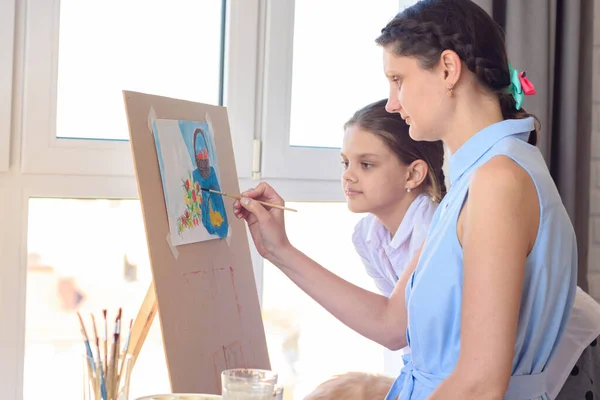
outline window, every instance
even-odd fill
[[[78,301],[86,310],[122,305],[125,311],[135,310],[147,288],[149,268],[140,244],[138,202],[121,92],[122,88],[212,103],[222,102],[227,105],[241,189],[257,184],[251,179],[253,166],[302,212],[287,216],[290,236],[296,245],[346,279],[374,290],[351,246],[350,235],[358,216],[347,212],[339,185],[339,145],[344,121],[361,105],[387,94],[374,39],[381,28],[409,0],[353,3],[280,0],[273,1],[177,0],[171,2],[43,0],[8,0],[0,2],[0,50],[5,56],[0,64],[0,173],[0,198],[0,323],[0,399],[41,398],[38,388],[56,388],[62,381],[53,372],[68,363],[78,345],[79,334],[61,331],[74,323],[72,305]],[[382,371],[384,354],[381,347],[355,334],[324,311],[269,264],[262,285],[262,259],[253,253],[259,292],[264,298],[264,317],[272,363],[295,398],[300,398],[332,373],[353,369]],[[164,390],[167,377],[153,363],[163,358],[160,331],[155,323],[134,371],[132,396],[141,394],[140,377],[156,373],[156,379],[144,379],[144,393]],[[108,232],[105,254],[77,255],[76,243],[83,248],[101,231]],[[117,244],[113,237],[121,233],[118,218],[128,219],[131,236]],[[126,288],[112,306],[101,294],[114,287]],[[81,398],[72,384],[72,393],[45,390],[64,399]],[[359,63],[342,63],[352,50],[365,55]],[[254,139],[262,139],[262,162],[252,154]],[[323,366],[316,359],[323,349],[325,345],[332,356]],[[315,228],[325,217],[338,234]],[[98,293],[86,283],[100,272]],[[296,332],[290,315],[297,316],[304,324]],[[336,42],[351,37],[353,50]],[[345,354],[346,345],[356,349],[353,358]],[[277,296],[282,288],[290,288],[291,296]],[[323,329],[335,334],[334,339],[320,335]],[[101,271],[93,264],[105,256]],[[334,71],[335,65],[344,65],[344,71]],[[76,373],[65,368],[65,377]],[[175,60],[177,51],[186,53]]]
[[[85,316],[105,306],[113,313],[118,303],[131,313],[136,312],[149,285],[150,271],[139,241],[145,246],[144,234],[133,233],[142,226],[137,207],[137,185],[134,177],[121,89],[129,89],[211,103],[227,102],[233,132],[236,153],[248,154],[254,133],[256,70],[237,61],[250,62],[257,59],[258,0],[240,2],[179,0],[168,3],[133,0],[101,2],[10,0],[0,2],[0,49],[5,56],[0,64],[0,161],[0,173],[8,166],[10,128],[20,148],[12,147],[10,172],[0,175],[0,291],[0,372],[0,398],[19,400],[55,396],[62,399],[79,399],[80,363],[70,364],[76,351],[78,360],[81,352],[78,327],[72,325],[73,307],[79,301]],[[160,331],[156,322],[140,355],[132,381],[132,396],[169,391]],[[104,230],[105,248],[94,246],[88,240]],[[247,163],[238,163],[238,176],[250,177],[250,157]],[[181,55],[183,46],[189,50],[189,62],[173,61],[174,53]],[[117,244],[112,237],[131,227],[131,236]],[[88,282],[100,273],[99,284],[93,287]],[[125,218],[129,224],[124,229],[118,218]],[[74,244],[89,251],[81,255]],[[12,74],[14,45],[16,73]],[[153,34],[151,23],[162,31]],[[119,298],[110,290],[119,287]],[[96,259],[104,261],[100,269]],[[15,88],[14,100],[10,88]]]
[[[315,12],[316,3],[309,1],[299,1],[295,3],[290,129],[289,145],[293,146],[312,147],[340,147],[342,136],[342,125],[356,110],[370,102],[384,98],[388,92],[388,84],[382,72],[381,49],[375,45],[374,40],[380,30],[398,9],[398,0],[387,0],[375,4],[366,2],[354,3],[335,1],[318,4],[319,12]],[[341,29],[331,29],[332,25],[348,26]],[[357,23],[349,21],[362,21]]]
[[[269,2],[265,80],[265,97],[263,129],[264,141],[262,175],[266,178],[281,178],[335,180],[339,178],[339,149],[343,133],[343,124],[360,107],[387,96],[388,90],[381,64],[381,49],[377,47],[374,41],[381,29],[399,10],[399,0],[389,0],[374,2],[348,2],[340,0],[326,2],[285,0]]]
[[[12,88],[13,88],[12,76],[13,68],[13,49],[15,22],[15,0],[7,0],[0,3],[0,51],[3,56],[0,65],[0,172],[8,172],[9,162],[11,116]]]
[[[99,335],[103,336],[102,309],[107,308],[110,332],[118,308],[123,307],[125,328],[130,320],[136,316],[152,279],[140,205],[138,200],[91,200],[34,198],[29,201],[26,324],[24,386],[24,400],[41,399],[56,400],[81,398],[81,361],[83,344],[76,313],[80,312],[86,324],[89,337],[94,338],[90,313],[95,314]],[[168,393],[170,388],[160,328],[157,316],[132,374],[131,397],[136,398],[149,393]]]
[[[175,0],[168,3],[138,0],[82,2],[74,0],[62,0],[60,8],[56,135],[60,137],[94,139],[129,139],[125,112],[122,102],[121,90],[125,89],[214,104],[218,104],[220,91],[220,67],[221,51],[220,40],[203,40],[199,38],[219,39],[221,28],[220,20],[221,8],[220,1]]]
[[[264,286],[262,308],[272,368],[280,374],[279,380],[284,386],[284,393],[290,393],[291,398],[300,400],[316,387],[334,374],[353,371],[383,372],[384,362],[383,347],[365,338],[341,323],[303,292],[286,276],[270,263],[266,262],[263,273]],[[355,253],[351,240],[354,226],[362,215],[349,212],[345,203],[287,203],[292,207],[298,209],[298,213],[286,213],[286,225],[288,234],[292,243],[322,265],[350,282],[372,291],[377,290],[372,280],[365,271],[359,256]]]
[[[141,0],[80,2],[73,0],[50,2],[43,0],[31,0],[27,8],[27,43],[25,63],[24,123],[24,167],[27,172],[108,175],[134,175],[129,145],[126,141],[129,137],[121,90],[131,90],[213,104],[218,104],[221,96],[222,24],[223,20],[222,1],[177,0],[169,2],[146,2]],[[67,140],[63,138],[76,138],[85,140]]]

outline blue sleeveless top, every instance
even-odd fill
[[[407,338],[413,353],[405,355],[406,364],[385,399],[424,400],[455,368],[460,350],[459,346],[463,276],[463,252],[456,233],[459,214],[467,197],[470,179],[475,170],[495,156],[502,155],[510,157],[530,175],[537,189],[540,205],[540,221],[536,241],[527,259],[510,384],[504,399],[513,400],[548,399],[544,370],[558,343],[570,313],[576,288],[577,274],[577,251],[574,230],[542,155],[536,147],[527,143],[528,134],[535,127],[533,118],[506,120],[487,127],[470,138],[450,159],[450,176],[451,188],[436,211],[416,269],[407,283],[406,300],[408,317]]]

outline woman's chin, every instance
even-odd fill
[[[415,127],[411,125],[409,128],[409,136],[415,141],[421,141],[434,142],[442,139],[439,137],[432,137],[436,135],[428,135],[427,132],[424,132]]]
[[[411,125],[410,127],[409,125],[409,135],[413,140],[418,141],[423,140],[418,129],[415,129],[415,127]]]

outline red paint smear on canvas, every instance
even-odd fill
[[[205,271],[199,270],[195,270],[193,271],[187,272],[182,274],[183,278],[185,279],[186,283],[190,283],[189,282],[188,278],[191,277],[205,274]]]
[[[234,271],[233,267],[229,266],[231,281],[235,297],[237,309],[239,314],[241,315],[241,307],[235,283],[234,276]]]
[[[205,272],[201,270],[197,270],[193,271],[187,272],[183,274],[184,276],[195,275],[204,274]]]

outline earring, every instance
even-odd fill
[[[409,194],[411,192],[411,188],[408,188],[406,189]]]
[[[447,95],[448,97],[452,97],[453,95],[453,85],[450,85],[447,91]]]

